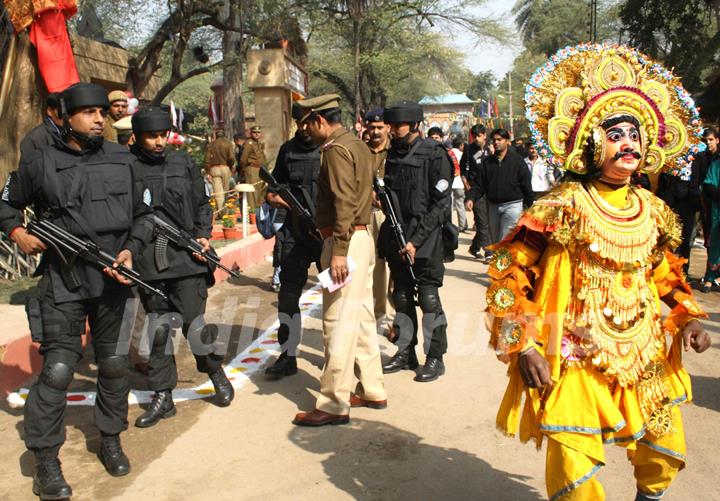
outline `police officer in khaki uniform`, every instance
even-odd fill
[[[240,167],[244,176],[245,183],[254,185],[255,189],[255,193],[249,193],[249,203],[251,208],[258,208],[258,201],[262,200],[261,194],[262,190],[262,184],[259,179],[259,168],[266,165],[266,159],[264,150],[265,146],[261,140],[262,130],[260,126],[256,125],[251,128],[251,137],[245,142],[241,156],[240,163]]]
[[[321,165],[318,179],[317,210],[316,220],[324,239],[321,257],[322,268],[329,268],[333,282],[343,284],[350,274],[349,263],[354,262],[351,281],[333,292],[323,289],[323,335],[325,362],[320,382],[320,392],[314,411],[296,414],[293,424],[305,426],[317,426],[348,423],[350,407],[386,408],[387,402],[373,312],[372,275],[375,259],[372,235],[369,228],[372,197],[372,162],[366,145],[341,125],[341,115],[338,95],[327,95],[298,102],[306,111],[300,122],[308,130],[316,143],[321,145]],[[359,378],[353,394],[354,375]]]
[[[384,258],[377,257],[373,273],[373,287],[375,320],[384,324],[386,337],[392,341],[396,338],[393,322],[395,313],[391,298],[391,282],[387,264]],[[367,144],[373,160],[373,173],[383,179],[385,171],[385,162],[390,144],[389,139],[389,126],[384,122],[382,109],[375,109],[367,112],[364,117],[365,130],[368,134]],[[379,203],[376,199],[373,204],[371,215],[371,225],[373,237],[376,242],[378,237],[380,228],[386,217],[381,209]]]
[[[111,126],[117,121],[126,116],[128,107],[128,98],[126,93],[119,90],[108,93],[108,99],[110,102],[110,107],[106,116],[103,136],[105,139],[113,142],[117,142],[117,131]]]
[[[224,130],[218,130],[214,133],[216,138],[208,147],[205,157],[205,165],[208,173],[210,173],[213,192],[213,196],[216,202],[216,211],[222,211],[225,201],[225,195],[229,188],[231,174],[231,170],[235,162],[235,152],[233,143],[226,138]]]

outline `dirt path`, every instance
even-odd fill
[[[312,409],[318,388],[322,351],[319,319],[306,319],[299,374],[279,382],[268,382],[258,373],[239,391],[232,406],[221,410],[202,400],[180,403],[178,415],[145,431],[132,427],[122,436],[134,469],[127,478],[110,478],[94,456],[98,441],[90,407],[72,407],[68,412],[68,439],[61,456],[68,481],[72,484],[77,500],[113,499],[152,500],[280,500],[353,499],[374,500],[525,500],[544,499],[544,453],[495,431],[495,413],[505,387],[504,368],[487,349],[487,336],[480,311],[487,282],[486,267],[463,253],[469,242],[466,234],[456,261],[448,266],[442,298],[450,323],[447,375],[432,384],[415,383],[409,371],[386,376],[390,407],[386,410],[353,409],[350,425],[317,429],[297,428],[290,421],[298,410]],[[694,379],[695,405],[683,406],[689,462],[664,500],[720,500],[720,487],[715,478],[720,462],[715,444],[720,413],[720,311],[719,294],[697,295],[711,316],[708,326],[716,341],[705,355],[687,354],[686,365]],[[221,284],[212,291],[211,308],[218,312],[227,298],[237,296],[239,305],[230,351],[244,347],[274,319],[276,297],[268,290],[269,264],[254,266],[238,284]],[[37,500],[30,492],[33,464],[20,439],[21,411],[5,407],[0,416],[0,432],[4,449],[0,464],[0,499]],[[610,500],[635,498],[634,479],[623,448],[607,447],[607,465],[600,474]],[[186,351],[180,357],[180,385],[187,388],[203,381]],[[262,325],[254,331],[241,328],[250,322],[254,312]],[[395,349],[383,340],[383,352],[391,356]],[[130,423],[142,410],[131,406]],[[135,386],[142,388],[142,378],[135,376]],[[87,381],[78,381],[78,387],[90,387]]]

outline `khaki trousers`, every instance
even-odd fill
[[[263,201],[262,192],[262,184],[259,177],[259,167],[246,166],[243,171],[245,183],[254,185],[255,193],[248,193],[248,204],[251,209],[254,209],[259,207],[258,201]]]
[[[376,257],[375,265],[373,271],[373,287],[374,311],[376,322],[382,321],[385,328],[389,331],[392,327],[395,316],[395,311],[392,299],[392,282],[387,263],[384,259]],[[377,240],[380,228],[386,217],[382,211],[373,209],[371,216],[371,231],[376,249]]]
[[[229,188],[229,184],[231,173],[230,167],[223,165],[216,165],[209,168],[209,172],[211,176],[211,181],[213,192],[213,196],[216,202],[216,210],[220,211],[224,208],[225,200],[225,195]]]
[[[350,410],[349,398],[353,388],[354,375],[359,380],[354,391],[361,398],[374,401],[387,400],[373,311],[372,275],[375,258],[373,240],[369,230],[357,230],[351,238],[348,254],[356,262],[356,268],[352,273],[352,279],[348,284],[332,293],[323,288],[323,337],[325,362],[320,380],[320,393],[315,408],[334,415],[348,415]],[[332,255],[332,237],[324,240],[321,258],[322,269],[328,268]]]

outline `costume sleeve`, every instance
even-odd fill
[[[524,228],[517,233],[512,240],[502,242],[493,247],[493,258],[488,271],[492,281],[487,293],[488,326],[490,330],[490,344],[500,359],[509,363],[509,356],[535,346],[536,335],[534,317],[540,308],[532,299],[533,285],[540,272],[536,266],[547,244],[542,234]]]
[[[134,163],[131,170],[133,177],[133,223],[126,241],[123,248],[131,251],[134,256],[139,256],[142,251],[149,245],[153,235],[154,226],[153,217],[152,202],[145,197],[149,196],[150,191],[146,184],[140,168]]]
[[[563,248],[569,244],[567,233],[568,219],[567,213],[572,199],[572,188],[565,187],[541,199],[523,213],[516,228],[503,241],[491,247],[494,256],[487,272],[493,280],[487,292],[487,321],[490,332],[490,344],[501,361],[510,362],[513,355],[533,347],[544,354],[543,322],[538,317],[541,312],[541,306],[535,294],[535,285],[549,270],[540,268],[538,264],[550,250],[549,244],[554,243]]]
[[[453,174],[450,159],[446,151],[440,147],[437,150],[439,155],[435,158],[429,171],[430,200],[431,201],[429,210],[422,216],[417,227],[409,241],[417,248],[420,247],[431,234],[435,230],[439,229],[448,218],[448,212],[451,202],[452,191],[451,187]]]
[[[193,232],[195,238],[210,238],[212,233],[212,209],[209,203],[209,196],[206,189],[206,185],[200,171],[195,162],[189,159],[190,165],[189,169],[192,186],[193,199],[197,205],[194,214],[194,228]]]

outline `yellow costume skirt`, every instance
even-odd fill
[[[670,394],[672,423],[668,432],[658,437],[647,431],[634,387],[623,388],[616,384],[611,384],[591,366],[566,367],[543,405],[537,390],[524,387],[515,359],[510,365],[510,382],[497,417],[498,428],[511,436],[519,432],[523,442],[534,438],[539,448],[543,437],[548,437],[546,465],[546,484],[549,498],[567,500],[593,500],[604,499],[603,486],[593,477],[605,463],[604,444],[613,444],[626,447],[635,471],[638,491],[652,499],[662,494],[685,464],[685,438],[678,404],[691,399],[690,379],[686,371],[675,363],[674,350],[679,349],[676,342],[668,359],[664,362],[665,382]],[[520,402],[524,393],[525,400],[520,417]]]

